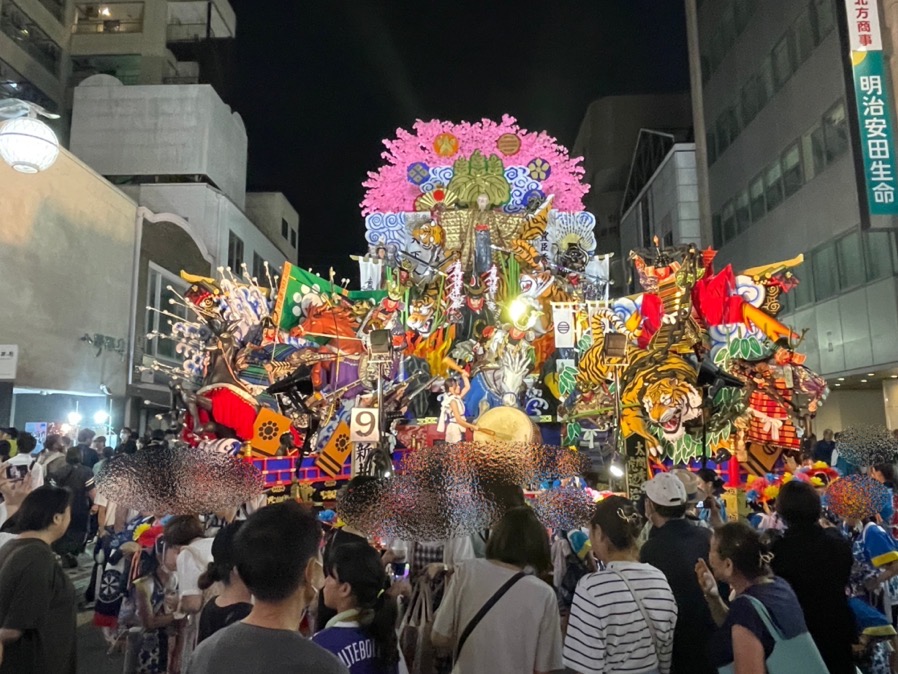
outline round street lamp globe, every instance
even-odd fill
[[[47,169],[55,163],[59,153],[59,145],[57,137],[51,128],[39,120],[27,116],[7,121],[0,126],[0,155],[7,164],[19,172],[33,174]]]

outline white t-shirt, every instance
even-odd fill
[[[117,507],[116,503],[108,500],[104,495],[98,492],[94,504],[98,507],[106,507],[104,522],[98,524],[101,527],[114,527],[116,521]]]
[[[213,538],[199,538],[182,548],[177,558],[178,593],[180,597],[202,595],[202,591],[198,586],[198,580],[201,574],[207,570],[208,564],[213,561],[212,550]]]
[[[609,570],[600,571],[586,575],[578,583],[571,611],[564,646],[564,665],[582,674],[607,674],[618,672],[637,674],[656,671],[666,674],[670,673],[673,638],[677,615],[677,606],[669,585],[663,573],[652,565],[634,562],[610,562],[609,567],[624,576],[638,595],[653,624],[658,642],[658,656],[649,629],[630,591],[617,574]]]
[[[551,671],[562,669],[562,641],[556,596],[552,587],[533,575],[521,579],[503,595],[470,634],[453,670],[453,674],[473,672],[518,672]],[[481,558],[459,564],[455,569],[434,620],[433,632],[451,639],[454,647],[467,625],[489,598],[517,572],[509,568]]]

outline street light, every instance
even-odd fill
[[[7,164],[17,171],[30,174],[46,170],[54,164],[59,155],[59,142],[53,130],[38,118],[38,114],[55,120],[60,116],[49,112],[40,106],[20,99],[6,99],[0,103],[0,120],[4,119],[8,120],[0,125],[0,155]]]
[[[72,426],[77,426],[81,423],[82,419],[82,415],[77,411],[73,411],[68,413],[67,417],[68,423]]]
[[[94,421],[97,425],[101,425],[105,424],[109,419],[109,414],[104,410],[98,410],[93,416]]]

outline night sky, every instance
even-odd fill
[[[437,2],[393,0],[336,0],[331,2],[230,0],[237,14],[237,36],[234,48],[235,81],[230,82],[231,103],[244,119],[249,137],[249,189],[283,191],[300,214],[300,262],[319,271],[331,265],[357,283],[357,272],[347,255],[365,251],[364,226],[358,205],[363,196],[362,180],[381,165],[382,139],[393,136],[397,127],[410,128],[416,118],[473,121],[509,113],[530,131],[546,130],[570,148],[589,103],[608,94],[683,91],[689,88],[683,3],[679,0],[560,0],[554,3],[526,0]]]

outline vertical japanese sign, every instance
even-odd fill
[[[878,11],[878,0],[845,0],[856,98],[868,205],[871,215],[898,215],[896,163],[893,127]]]

